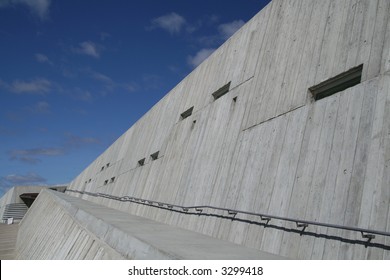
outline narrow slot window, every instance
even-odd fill
[[[110,179],[110,183],[114,183],[115,179],[115,177],[113,177]]]
[[[316,101],[334,94],[338,92],[343,91],[348,88],[352,87],[360,83],[362,74],[363,64],[360,65],[327,80],[319,84],[309,88],[309,90],[313,96]]]
[[[110,165],[110,163],[107,163],[106,166],[107,169]]]
[[[105,180],[104,183],[104,185],[107,185],[108,184],[108,180]]]
[[[157,160],[158,159],[159,151],[156,152],[150,155],[151,159],[153,160]]]
[[[138,161],[138,166],[143,166],[145,163],[145,158],[141,159]]]
[[[180,117],[181,115],[181,120],[183,120],[187,118],[192,115],[193,109],[194,108],[192,105],[192,107],[188,109],[182,113],[181,113]]]
[[[91,180],[90,178],[88,182],[89,182],[90,184]]]
[[[101,169],[101,171],[103,171],[105,167],[106,166],[102,166]]]
[[[231,82],[228,83],[213,93],[212,92],[212,96],[214,97],[214,100],[216,100],[224,95],[229,92]]]

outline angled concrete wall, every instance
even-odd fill
[[[78,208],[73,206],[65,200],[61,199],[60,193],[56,193],[43,190],[38,197],[20,224],[18,234],[15,251],[15,259],[57,259],[61,260],[68,259],[124,259],[124,257],[109,246],[92,232],[87,229],[88,217],[84,217],[83,224],[78,220],[73,217],[77,214],[81,217],[83,213],[78,213]]]
[[[201,204],[270,214],[335,224],[368,228],[389,232],[390,176],[389,164],[390,154],[390,2],[386,0],[274,0],[171,91],[74,180],[68,189],[121,196],[126,195],[174,204],[188,206]],[[82,195],[82,198],[137,215],[286,257],[312,259],[375,259],[390,258],[390,250],[321,237],[306,236],[272,228],[208,217],[194,217],[134,204],[123,203],[105,198]],[[308,89],[317,84],[363,63],[361,84],[315,102]],[[360,240],[361,235],[340,230],[311,227],[312,231],[321,236],[339,236],[345,240]],[[230,92],[215,101],[212,93],[230,82]],[[375,242],[389,246],[390,240],[377,235]],[[193,114],[182,121],[180,115],[193,106]],[[286,222],[274,222],[275,226],[290,227]],[[154,160],[149,156],[158,151],[158,158]],[[138,161],[145,158],[144,166],[139,166]]]

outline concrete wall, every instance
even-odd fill
[[[60,198],[58,194],[43,190],[38,197],[19,225],[18,235],[16,244],[15,255],[15,259],[55,259],[59,260],[70,259],[124,259],[124,257],[110,247],[93,233],[87,229],[87,219],[84,214],[84,225],[74,218],[78,209]]]
[[[69,189],[82,191],[106,193],[118,196],[127,195],[180,205],[209,205],[337,224],[370,228],[389,232],[390,176],[389,164],[390,156],[390,0],[274,0],[170,92],[75,179]],[[390,258],[390,251],[331,239],[300,235],[280,230],[208,217],[192,217],[142,206],[83,195],[82,198],[138,215],[286,257],[310,259],[364,258],[375,259]],[[312,98],[308,88],[363,63],[362,82],[358,85],[316,102]],[[352,240],[361,239],[361,235],[339,230],[314,228],[315,233]],[[211,94],[231,81],[229,93],[214,101]],[[180,114],[194,105],[193,115],[180,121]],[[390,240],[377,236],[375,241],[390,246]],[[159,150],[158,160],[152,160],[150,155]],[[137,161],[146,158],[144,166],[138,166]],[[285,222],[274,222],[279,226],[286,226]],[[104,183],[114,177],[114,183]]]

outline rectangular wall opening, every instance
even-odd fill
[[[156,152],[150,155],[151,159],[153,160],[157,160],[158,159],[159,151]]]
[[[192,105],[192,107],[188,109],[182,113],[181,113],[180,117],[181,115],[181,120],[183,120],[187,118],[192,115],[193,109],[194,108]]]
[[[141,159],[138,161],[138,166],[143,166],[145,163],[145,158]]]
[[[334,94],[338,92],[344,91],[346,89],[354,86],[360,83],[362,74],[363,64],[360,65],[340,74],[325,81],[317,85],[310,87],[309,90],[313,96],[316,101]]]
[[[113,177],[110,179],[110,183],[114,183],[115,179],[115,177]]]
[[[229,92],[231,82],[228,83],[213,93],[212,92],[212,96],[214,97],[214,100],[216,100],[224,95]]]
[[[104,183],[104,185],[107,185],[108,184],[108,180],[105,180]]]

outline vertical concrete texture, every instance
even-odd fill
[[[125,195],[179,205],[208,205],[342,225],[390,231],[390,24],[390,0],[274,0],[233,36],[163,98],[71,182],[69,190],[83,191],[121,196]],[[316,235],[302,235],[276,228],[292,226],[285,221],[272,221],[275,228],[211,217],[186,215],[132,203],[125,203],[105,198],[66,192],[72,195],[134,215],[285,257],[303,259],[390,259],[390,239],[377,235],[374,241],[384,246],[369,246],[347,241],[362,240],[360,233],[316,227],[309,228]],[[315,102],[308,88],[359,65],[363,65],[361,83]],[[215,100],[212,94],[230,82],[229,92]],[[184,119],[182,114],[192,107],[192,114]],[[145,159],[144,164],[139,164],[140,159]]]
[[[2,224],[0,223],[0,260],[11,260],[15,259],[15,250],[17,238],[18,230],[19,225],[15,224],[10,225]]]
[[[386,0],[274,0],[171,91],[144,116],[116,141],[72,182],[69,189],[122,196],[127,195],[179,205],[209,205],[337,224],[389,231],[390,178],[389,174],[390,146],[390,1]],[[375,259],[390,258],[390,251],[323,238],[305,236],[244,223],[234,223],[213,217],[199,218],[161,211],[153,208],[83,195],[82,198],[137,215],[286,257],[309,259]],[[323,99],[314,101],[308,89],[315,85],[363,63],[361,83]],[[361,239],[360,234],[333,229],[312,228],[316,233],[354,240]],[[230,82],[230,91],[215,101],[212,93]],[[192,115],[182,120],[180,114],[194,106]],[[375,241],[390,244],[388,238],[377,236]],[[149,156],[159,150],[158,158],[154,160]],[[145,158],[144,166],[139,166],[138,161]],[[115,182],[105,184],[113,176]],[[286,222],[275,222],[280,226],[285,226]]]
[[[15,249],[15,259],[33,259],[37,260],[42,259],[55,259],[59,260],[74,259],[86,259],[91,260],[95,259],[112,260],[116,260],[125,259],[122,255],[109,246],[101,239],[97,235],[105,229],[104,225],[96,218],[85,215],[74,205],[60,198],[60,193],[43,190],[38,197],[20,224]],[[91,232],[88,228],[88,224],[95,221],[95,227],[100,227],[100,231]],[[82,224],[79,219],[75,218],[76,214],[82,217]]]

